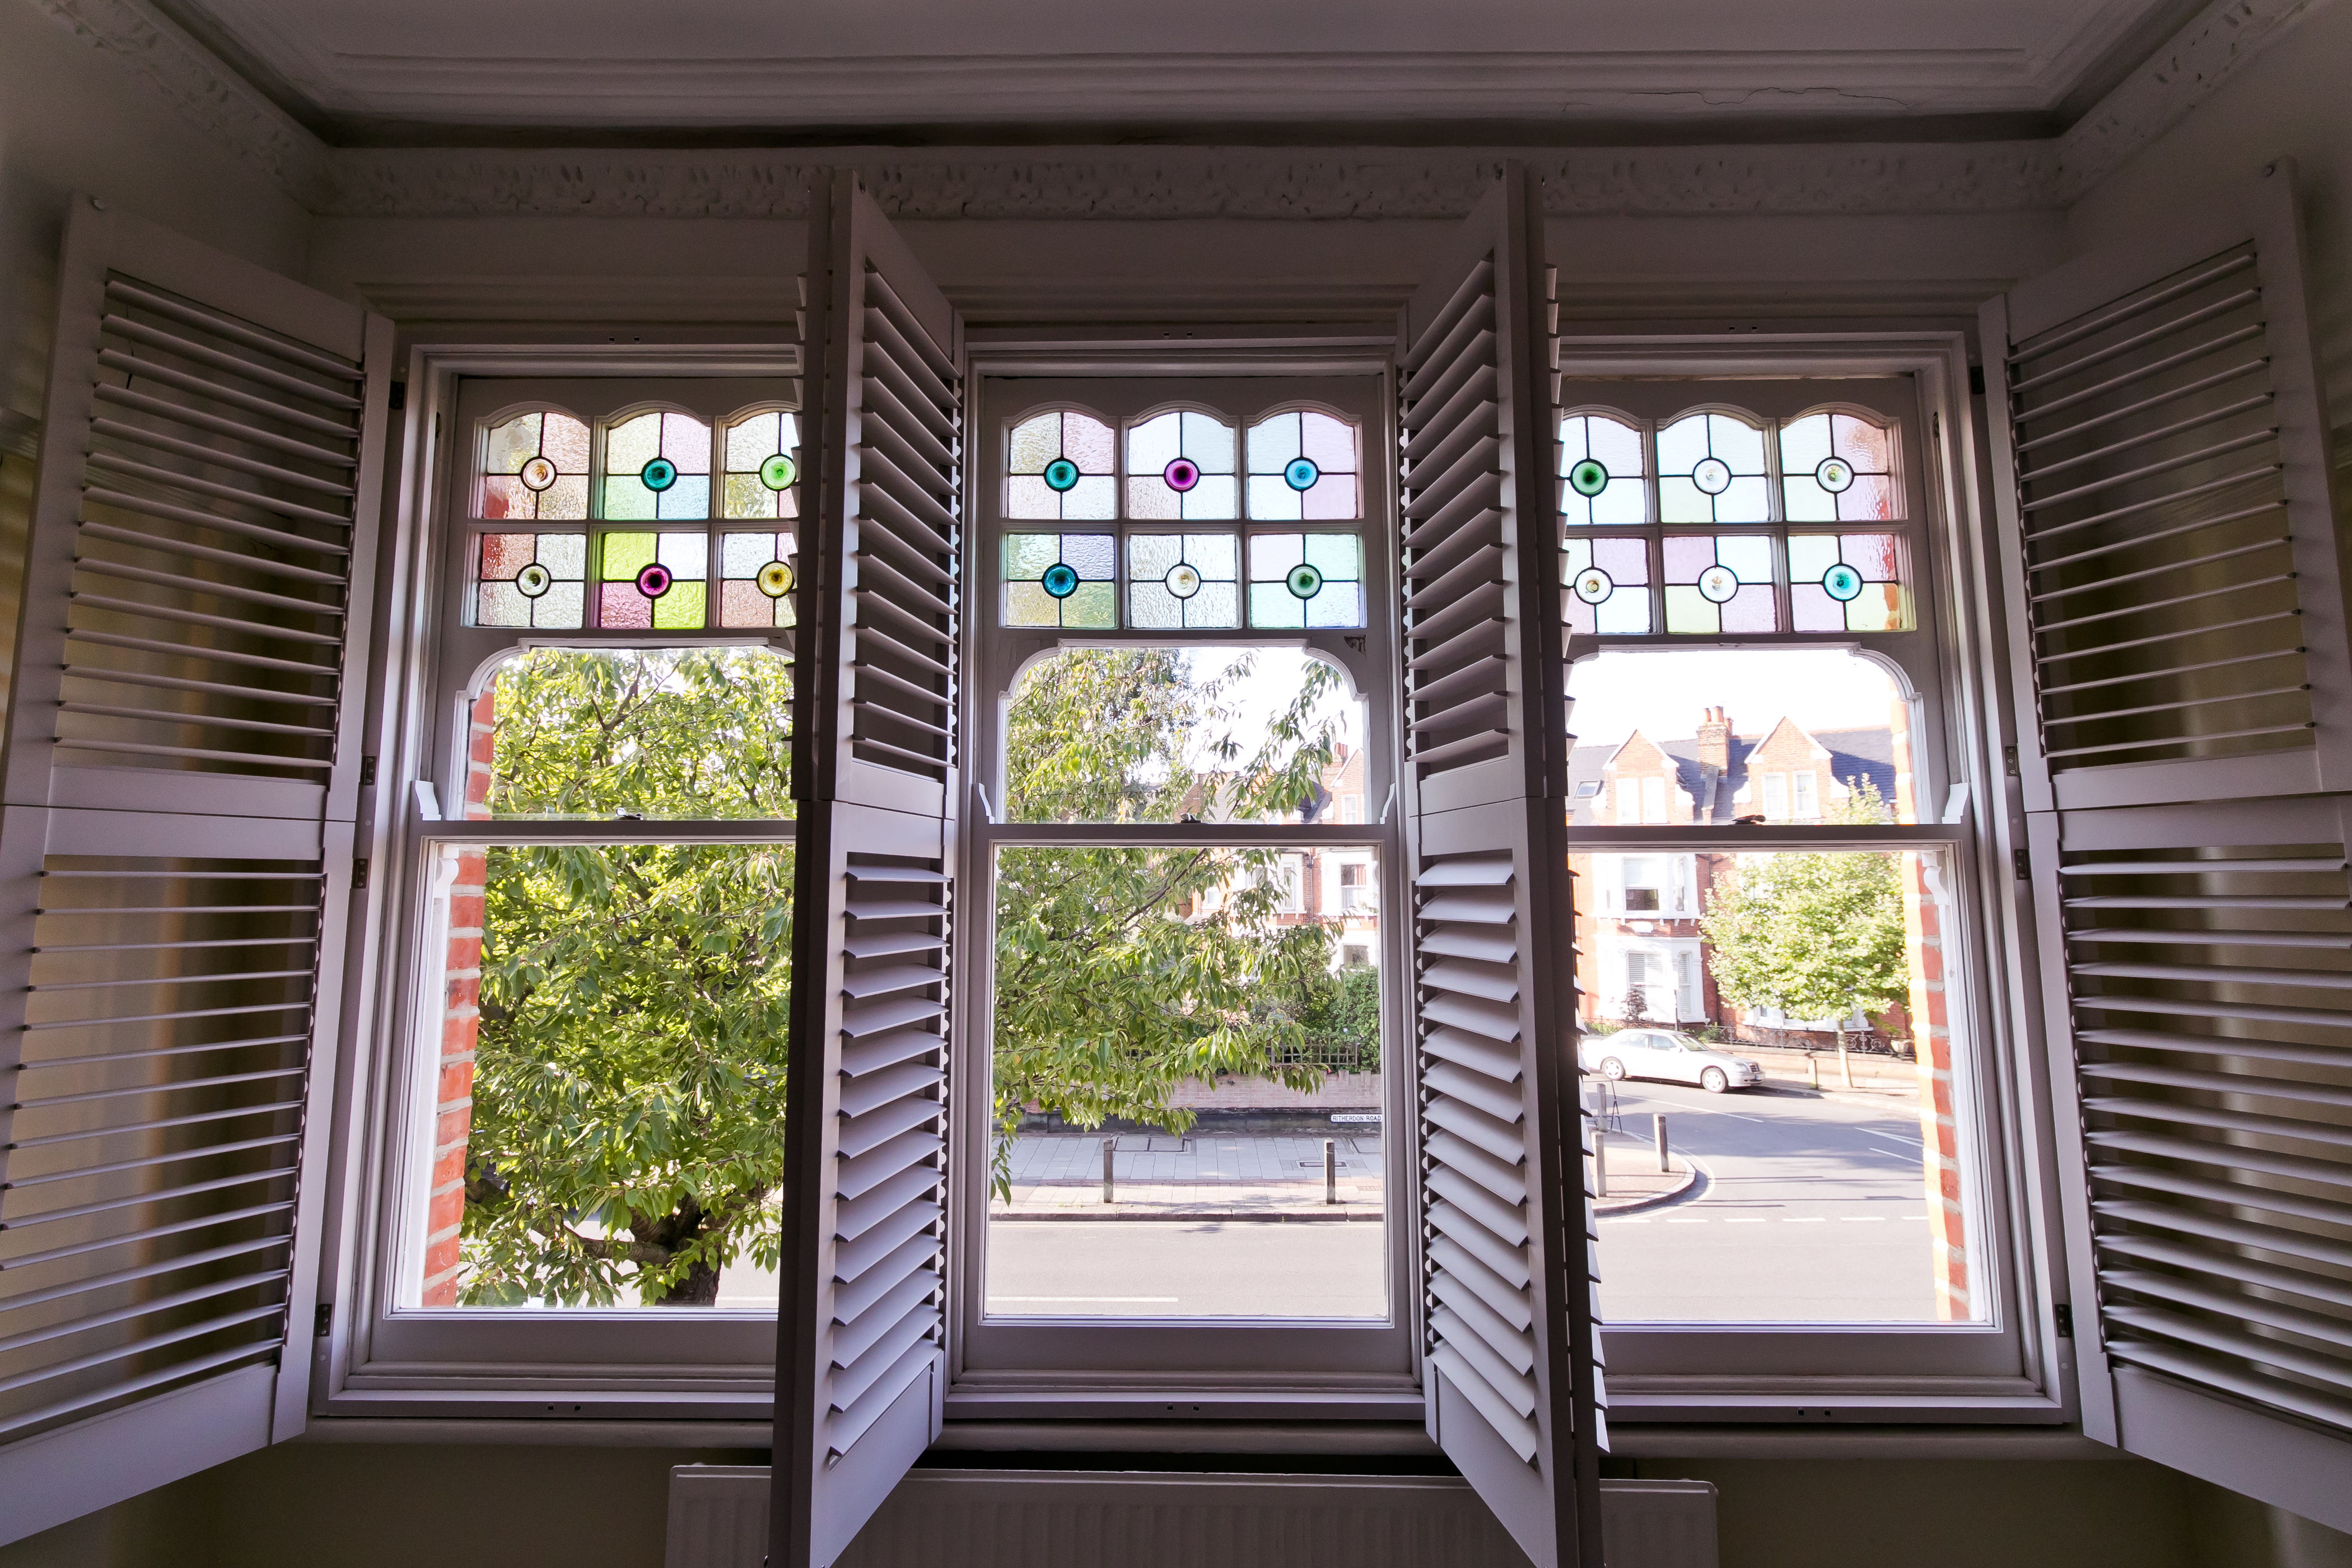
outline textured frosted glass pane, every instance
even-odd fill
[[[1858,474],[1882,474],[1891,472],[1893,431],[1845,415],[1831,416],[1836,454],[1851,462]]]
[[[1131,477],[1128,479],[1128,515],[1130,520],[1143,521],[1175,521],[1181,518],[1181,500],[1178,493],[1171,489],[1159,476]]]
[[[1060,451],[1060,415],[1047,412],[1015,426],[1010,436],[1008,445],[1008,472],[1016,475],[1038,475]]]
[[[1736,475],[1762,475],[1766,468],[1762,431],[1729,416],[1714,414],[1708,416],[1708,432],[1713,456],[1725,461]]]
[[[661,629],[698,629],[704,626],[706,619],[706,585],[702,583],[678,582],[668,592],[654,601],[654,626]]]
[[[1790,535],[1787,544],[1791,583],[1818,584],[1822,575],[1840,560],[1840,542],[1834,535]]]
[[[1648,580],[1648,557],[1644,542],[1638,539],[1601,539],[1591,542],[1592,562],[1610,574],[1618,584],[1646,584]]]
[[[1713,499],[1703,492],[1687,478],[1663,477],[1659,479],[1660,520],[1667,523],[1710,523],[1715,521]]]
[[[1053,598],[1034,581],[1005,583],[1004,624],[1010,626],[1052,627],[1060,625],[1060,603]]]
[[[1790,422],[1783,426],[1780,435],[1781,466],[1785,475],[1811,474],[1822,462],[1832,455],[1830,416],[1819,414]]]
[[[1205,583],[1200,591],[1185,606],[1185,626],[1192,629],[1221,629],[1236,627],[1239,623],[1239,585],[1230,581]]]
[[[1083,474],[1109,476],[1115,473],[1112,430],[1109,426],[1085,415],[1068,412],[1063,416],[1064,426],[1062,453],[1076,463]]]
[[[1670,586],[1664,590],[1667,633],[1688,635],[1713,635],[1722,630],[1718,606],[1702,595],[1696,587]]]
[[[1291,567],[1304,561],[1304,539],[1299,534],[1263,534],[1251,537],[1248,542],[1249,574],[1253,580],[1279,580]]]
[[[1147,582],[1131,582],[1129,589],[1129,623],[1132,627],[1146,629],[1175,629],[1182,627],[1184,604],[1157,580]]]
[[[1744,583],[1770,584],[1772,577],[1769,537],[1759,535],[1718,538],[1716,543],[1717,560],[1733,570]]]
[[[1187,410],[1182,416],[1183,455],[1199,464],[1205,474],[1230,474],[1235,471],[1235,434],[1231,426],[1209,416]]]
[[[1003,542],[1003,578],[1008,581],[1034,580],[1059,558],[1059,539],[1056,535],[1021,533],[1005,535]]]
[[[1721,608],[1722,629],[1727,633],[1771,632],[1778,629],[1776,597],[1771,586],[1766,585],[1743,585]]]
[[[666,533],[657,537],[656,559],[677,577],[682,579],[699,579],[705,577],[708,559],[708,540],[706,534]]]
[[[519,478],[494,475],[484,479],[478,515],[485,521],[531,520],[538,514],[539,495],[528,489]]]
[[[605,472],[610,475],[637,474],[648,461],[660,454],[661,416],[656,412],[633,417],[613,427],[607,434]]]
[[[1083,478],[1062,499],[1061,517],[1069,521],[1111,521],[1116,515],[1116,480],[1107,476]]]
[[[1326,472],[1306,492],[1300,492],[1303,518],[1307,521],[1347,521],[1362,516],[1358,479],[1354,475]]]
[[[533,603],[532,624],[535,627],[551,629],[578,629],[583,625],[585,585],[577,580],[552,583],[547,592]]]
[[[760,414],[740,420],[729,427],[726,438],[726,468],[731,473],[753,474],[769,455],[787,448],[778,440],[782,416],[775,414]]]
[[[536,536],[528,533],[483,534],[479,542],[480,551],[478,574],[484,580],[511,580],[520,569],[536,561]]]
[[[1064,626],[1091,629],[1111,629],[1117,626],[1117,610],[1114,584],[1105,583],[1085,583],[1064,602],[1063,623]]]
[[[1132,476],[1159,475],[1181,451],[1181,414],[1171,411],[1130,427],[1128,436],[1129,471]]]
[[[1686,474],[1709,455],[1706,416],[1691,416],[1659,429],[1656,439],[1660,474]]]
[[[708,475],[710,470],[710,426],[704,422],[683,413],[667,412],[662,415],[661,454],[674,463],[680,473]]]
[[[772,556],[775,537],[770,534],[730,532],[722,536],[721,552],[721,574],[723,577],[751,579]]]
[[[488,627],[522,627],[530,626],[530,602],[509,582],[485,581],[478,585],[475,621],[478,626]]]
[[[656,516],[663,521],[694,521],[707,518],[709,513],[709,479],[707,474],[682,475],[667,489],[658,493],[656,499]]]
[[[601,578],[608,582],[633,582],[638,573],[656,559],[656,535],[649,532],[609,533],[603,542]]]
[[[1253,474],[1248,480],[1249,516],[1255,521],[1295,521],[1304,520],[1305,509],[1302,492],[1297,491],[1277,473],[1274,475]]]
[[[1090,580],[1107,580],[1116,574],[1114,539],[1108,535],[1065,535],[1062,539],[1062,559],[1079,572],[1080,577]]]
[[[541,440],[541,454],[552,460],[560,473],[586,477],[589,468],[590,432],[585,422],[561,412],[551,411],[546,414]]]
[[[1895,584],[1865,586],[1863,593],[1847,605],[1847,628],[1855,631],[1887,631],[1903,629],[1908,623],[1906,589]]]
[[[1845,629],[1844,607],[1821,586],[1817,574],[1811,582],[1798,577],[1791,584],[1792,629],[1801,632],[1834,632]],[[1792,562],[1792,578],[1796,574]]]
[[[1897,489],[1891,476],[1858,476],[1849,489],[1837,497],[1839,521],[1891,521],[1898,515]]]
[[[1837,498],[1822,488],[1809,468],[1801,473],[1792,473],[1784,479],[1784,518],[1790,522],[1835,521],[1838,517]]]
[[[1763,478],[1738,478],[1722,493],[1715,498],[1714,521],[1722,523],[1759,523],[1769,521],[1768,483]]]
[[[1595,609],[1593,629],[1600,635],[1646,635],[1652,631],[1650,595],[1645,588],[1631,591],[1620,591]]]
[[[555,577],[577,580],[586,577],[586,540],[585,534],[544,534],[539,537],[539,563],[547,566]]]
[[[1238,557],[1236,541],[1232,534],[1183,535],[1184,558],[1200,570],[1206,578],[1231,580],[1235,578]]]
[[[1356,535],[1318,533],[1305,536],[1303,552],[1306,563],[1315,566],[1328,579],[1354,580],[1360,577],[1360,544]]]
[[[1282,583],[1266,584],[1254,581],[1249,587],[1250,621],[1254,627],[1281,629],[1295,628],[1303,629],[1305,626],[1305,603],[1295,597]]]
[[[1841,540],[1843,560],[1861,572],[1865,579],[1872,582],[1892,582],[1897,577],[1895,542],[1892,534],[1843,535]]]
[[[1055,520],[1060,516],[1060,498],[1038,477],[1013,477],[1007,480],[1005,514],[1008,518],[1023,520]]]
[[[1327,474],[1356,473],[1359,469],[1355,426],[1324,414],[1310,411],[1301,415],[1301,452]]]
[[[730,472],[725,476],[723,490],[723,516],[730,521],[772,518],[787,515],[783,504],[792,492],[771,490],[756,474]]]
[[[1276,415],[1251,428],[1247,441],[1248,468],[1253,475],[1278,475],[1286,464],[1301,454],[1300,416],[1295,412]]]
[[[517,474],[530,458],[540,454],[541,413],[535,411],[519,416],[490,429],[487,434],[483,472],[492,475]]]
[[[604,483],[604,517],[615,521],[654,521],[656,517],[656,496],[636,477],[609,477]]]
[[[1688,584],[1696,581],[1700,573],[1716,563],[1715,542],[1711,536],[1670,536],[1663,542],[1665,580],[1670,583]]]
[[[1188,521],[1225,521],[1237,517],[1237,479],[1230,475],[1204,475],[1193,489],[1181,496],[1181,515]]]
[[[604,628],[635,629],[650,629],[652,603],[637,592],[633,583],[608,583],[603,584],[600,591],[599,625]]]
[[[1130,578],[1138,582],[1157,582],[1183,557],[1183,540],[1176,535],[1130,535],[1128,542]]]
[[[1315,595],[1304,602],[1308,627],[1337,629],[1354,628],[1363,626],[1363,596],[1361,585],[1356,583],[1328,582]]]

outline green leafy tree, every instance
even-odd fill
[[[1734,878],[1714,889],[1699,925],[1711,949],[1710,968],[1721,994],[1742,1008],[1770,1006],[1797,1020],[1834,1017],[1838,1049],[1845,1049],[1846,1019],[1856,1010],[1882,1013],[1907,997],[1906,949],[1898,856],[1891,851],[1761,852],[1739,857]],[[1883,799],[1869,781],[1856,779],[1848,798],[1823,820],[1859,824],[1889,820]]]
[[[631,1292],[650,1305],[710,1305],[722,1267],[740,1258],[774,1268],[780,1246],[773,1195],[782,1170],[793,871],[790,846],[497,847],[488,851],[480,1014],[463,1229],[468,1303],[611,1304]],[[495,814],[602,818],[789,816],[789,662],[752,649],[634,651],[537,650],[505,665],[498,679],[491,806]]]
[[[997,1190],[1007,1192],[1010,1140],[1031,1108],[1090,1127],[1114,1117],[1183,1131],[1193,1116],[1169,1102],[1181,1080],[1229,1073],[1262,1075],[1303,1089],[1319,1082],[1321,1069],[1303,1058],[1307,1019],[1329,980],[1333,927],[1280,919],[1279,855],[1235,848],[1019,847],[998,852],[994,1058]],[[1272,718],[1255,750],[1234,739],[1233,688],[1250,674],[1246,661],[1209,680],[1196,680],[1182,652],[1162,649],[1066,649],[1034,668],[1014,696],[1008,717],[1005,815],[1023,822],[1281,818],[1312,801],[1337,746],[1337,728],[1315,716],[1339,681],[1336,670],[1310,659],[1297,696]]]

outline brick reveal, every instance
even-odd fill
[[[436,1122],[422,1304],[426,1307],[456,1306],[461,1260],[459,1242],[475,1057],[478,1038],[480,961],[486,910],[485,853],[478,849],[458,854],[457,873],[447,893],[448,921]],[[487,819],[495,731],[495,688],[477,700],[471,716],[464,815],[470,819]]]
[[[1953,1099],[1952,1049],[1938,915],[1921,856],[1906,852],[1900,857],[1909,970],[1907,1010],[1913,1035],[1918,1090],[1918,1115],[1923,1145],[1923,1190],[1930,1236],[1937,1317],[1945,1321],[1967,1320],[1971,1314],[1957,1120]],[[1897,820],[1923,820],[1916,808],[1906,710],[1896,698],[1891,718]]]

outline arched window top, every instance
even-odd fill
[[[764,408],[738,415],[727,423],[722,445],[721,515],[727,520],[779,520],[797,517],[797,479],[800,472],[798,419],[792,411]]]
[[[1786,518],[1791,522],[1885,521],[1898,516],[1894,469],[1894,432],[1886,424],[1849,412],[1831,409],[1783,423],[1780,435]]]
[[[1717,410],[1690,413],[1660,427],[1656,437],[1661,521],[1668,523],[1763,523],[1770,519],[1763,428],[1739,415]]]
[[[533,408],[512,414],[487,426],[483,434],[478,514],[483,520],[581,521],[588,516],[591,439],[588,424],[571,415],[552,408]]]
[[[710,515],[711,426],[693,415],[672,410],[651,410],[615,420],[606,431],[602,475],[602,516],[614,521],[702,521]]]
[[[1247,435],[1248,510],[1251,520],[1282,521],[1354,520],[1361,515],[1360,433],[1355,424],[1316,409],[1279,411],[1252,426]]]
[[[1230,520],[1238,516],[1235,433],[1234,427],[1213,414],[1192,409],[1172,409],[1139,421],[1127,429],[1128,516],[1140,521],[1189,521]]]
[[[1052,409],[1024,418],[1013,426],[1007,446],[1007,489],[1003,514],[1009,518],[1069,521],[1108,521],[1117,515],[1115,442],[1108,424],[1075,409]]]
[[[1644,523],[1649,521],[1645,479],[1647,469],[1643,432],[1638,426],[1611,412],[1581,409],[1563,416],[1560,427],[1561,514],[1570,524],[1616,526]]]

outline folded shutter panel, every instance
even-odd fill
[[[962,325],[856,181],[845,174],[814,182],[807,307],[810,529],[795,675],[813,719],[795,738],[801,805],[792,1029],[786,1246],[803,1283],[781,1312],[772,1560],[797,1568],[832,1563],[940,1428],[944,1391],[945,1080],[950,1039],[948,967],[960,779],[957,725],[964,423]]]
[[[2291,170],[2281,164],[2259,181],[2247,205],[2158,251],[2088,258],[1985,308],[1989,390],[2009,419],[1993,421],[2029,842],[2062,1152],[2073,1303],[2085,1430],[2104,1440],[2338,1527],[2352,1527],[2341,1478],[2352,1468],[2352,881],[2347,879],[2347,658],[2322,409],[2314,380]]]
[[[1572,924],[1565,871],[1562,639],[1553,482],[1552,309],[1533,177],[1513,164],[1401,317],[1397,368],[1402,451],[1402,613],[1419,1136],[1426,1389],[1430,1431],[1538,1568],[1601,1562],[1596,1488],[1602,1434],[1592,1296],[1592,1235],[1573,1057]]]
[[[80,198],[68,225],[28,555],[1,819],[0,1058],[12,1089],[0,1117],[0,1539],[20,1536],[301,1430],[307,1396],[323,1173],[357,789],[356,704],[342,700],[363,668],[391,342],[388,322]]]

